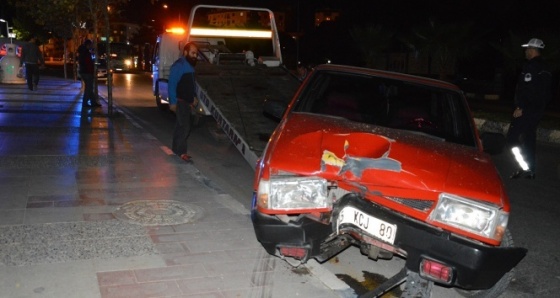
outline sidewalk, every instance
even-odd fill
[[[344,290],[337,291],[326,286],[312,269],[293,269],[285,262],[267,254],[255,238],[248,211],[227,194],[208,187],[203,176],[194,165],[185,163],[170,153],[169,149],[124,116],[108,118],[106,102],[101,108],[81,110],[80,82],[42,76],[38,91],[28,91],[25,85],[0,85],[0,209],[0,297],[288,297],[341,297]]]
[[[509,123],[506,123],[489,120],[483,119],[476,119],[475,117],[475,122],[478,128],[482,132],[496,132],[501,133],[505,136],[507,133],[509,127]],[[543,142],[556,143],[560,143],[560,131],[558,130],[539,128],[537,132],[537,140]]]
[[[501,133],[505,136],[509,128],[509,122],[501,122],[490,119],[474,118],[475,122],[480,132],[496,132]],[[560,143],[560,130],[554,129],[547,129],[542,127],[538,127],[537,136],[537,140],[543,142],[556,143]],[[560,114],[551,112],[546,116],[552,119],[560,119]],[[494,112],[486,112],[489,113],[496,113]]]

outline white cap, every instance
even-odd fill
[[[538,48],[543,49],[545,46],[542,40],[536,38],[531,38],[527,44],[524,44],[521,46],[526,48],[529,47],[534,48]]]

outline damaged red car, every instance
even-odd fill
[[[505,291],[513,275],[513,269],[526,255],[526,249],[514,246],[511,234],[507,228],[510,205],[505,189],[489,154],[484,152],[481,140],[462,91],[454,85],[441,81],[395,73],[340,65],[320,65],[310,74],[287,106],[256,168],[252,214],[253,223],[257,238],[269,254],[283,258],[296,266],[312,258],[324,262],[351,245],[359,246],[362,253],[374,260],[398,257],[406,259],[405,267],[378,288],[369,293],[367,297],[379,296],[397,285],[404,284],[403,293],[412,297],[429,297],[433,283],[456,288],[463,296],[496,297]]]

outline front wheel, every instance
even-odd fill
[[[495,298],[500,296],[506,289],[509,285],[514,276],[514,269],[505,274],[494,286],[490,288],[485,290],[481,290],[469,291],[461,289],[455,289],[458,293],[465,297],[478,298]],[[513,247],[514,245],[512,236],[509,230],[506,231],[502,240],[500,247]]]
[[[155,99],[156,103],[157,106],[160,111],[168,111],[169,109],[169,105],[163,103],[161,97],[160,93],[159,92],[159,84],[156,89],[155,95]]]

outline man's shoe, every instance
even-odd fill
[[[524,178],[529,179],[535,179],[535,173],[531,170],[526,170],[519,169],[511,174],[509,178],[512,179]]]
[[[525,172],[524,178],[527,179],[535,179],[535,173],[533,171],[529,170]]]
[[[192,157],[186,154],[182,154],[181,153],[180,158],[183,160],[187,162],[192,162]]]

